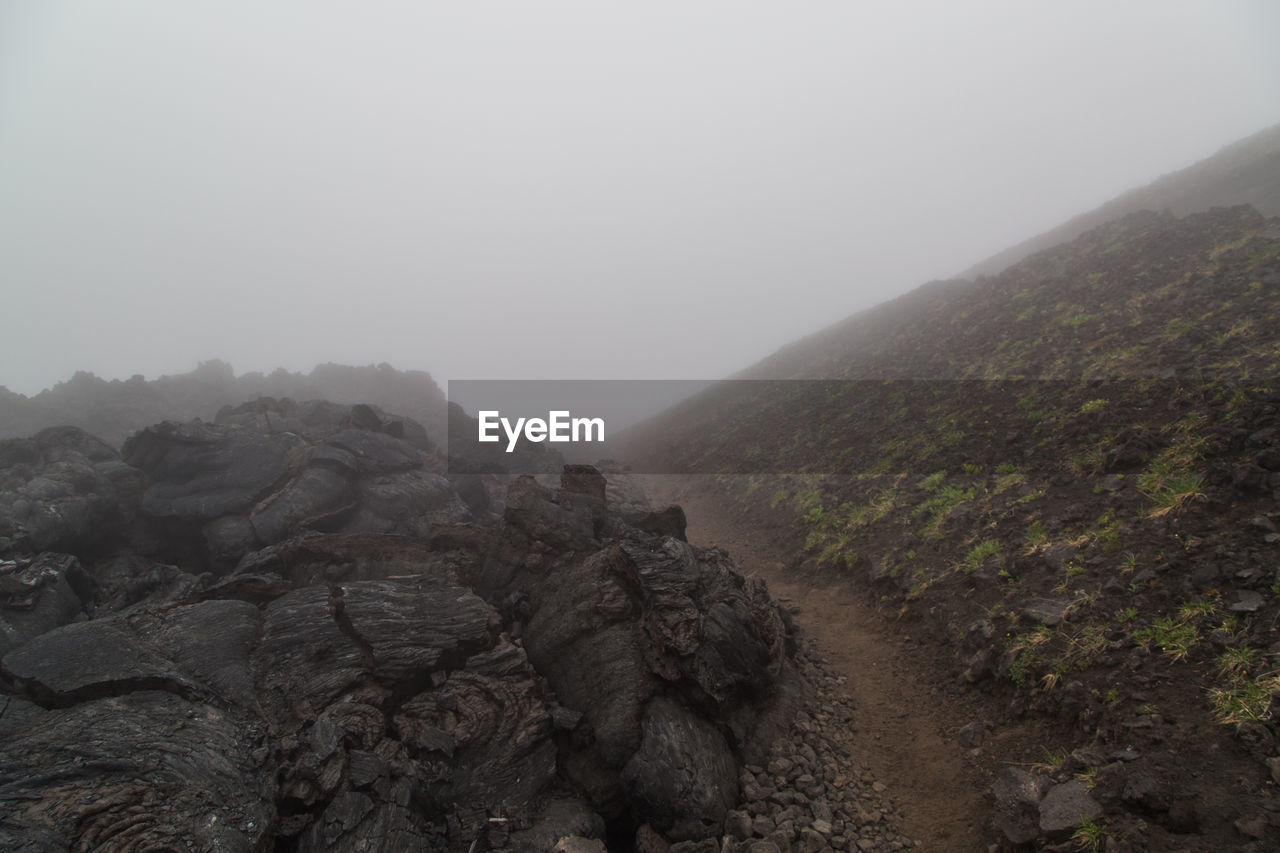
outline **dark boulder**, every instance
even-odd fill
[[[683,508],[673,504],[658,510],[648,510],[627,516],[628,523],[644,531],[657,536],[670,536],[683,541],[687,541],[686,535],[687,521]]]
[[[0,540],[8,540],[0,551],[31,554],[48,550],[80,554],[103,547],[119,534],[122,523],[131,515],[140,484],[137,472],[121,462],[118,454],[103,442],[74,427],[55,427],[44,430],[31,439],[0,440]]]
[[[1046,777],[1032,774],[1018,768],[1011,767],[1004,770],[990,789],[994,798],[993,824],[1010,843],[1024,844],[1034,840],[1040,835],[1041,802],[1053,783]]]
[[[143,690],[162,690],[196,701],[219,700],[252,709],[257,705],[249,672],[249,655],[261,631],[258,609],[241,601],[210,601],[166,610],[162,616],[144,612],[130,618],[112,617],[69,624],[45,633],[6,654],[1,661],[5,673],[27,697],[47,707],[66,707],[84,701]]]
[[[303,527],[311,526],[324,527],[326,522],[334,522],[355,508],[357,500],[352,478],[320,465],[310,465],[304,469],[278,493],[270,498],[252,513],[246,527],[227,528],[221,540],[226,541],[229,535],[234,544],[230,550],[233,554],[243,542],[248,544],[248,532],[253,535],[255,543],[272,544],[282,541]],[[226,519],[235,519],[239,517],[230,516]]]
[[[0,745],[0,848],[7,850],[136,849],[256,851],[269,848],[274,815],[271,772],[255,755],[256,744],[266,738],[266,726],[209,704],[195,703],[163,691],[144,690],[84,702],[68,708],[44,710],[27,704],[25,714],[5,714],[5,730]]]
[[[75,557],[63,554],[45,553],[33,559],[0,562],[0,656],[29,640],[75,619],[93,597],[94,584]]]
[[[595,497],[602,505],[606,500],[606,479],[598,469],[589,465],[565,465],[560,477],[560,491]]]
[[[155,555],[168,559],[195,561],[223,573],[250,552],[308,533],[385,533],[426,536],[433,525],[467,520],[472,516],[447,479],[437,472],[442,466],[438,458],[409,441],[420,433],[421,445],[430,447],[420,427],[368,407],[266,400],[221,412],[218,424],[160,424],[137,433],[126,443],[125,456],[147,475],[141,509],[157,524]]]
[[[307,400],[300,402],[287,398],[262,397],[236,406],[225,406],[216,414],[215,423],[247,427],[256,432],[267,434],[287,432],[297,434],[311,441],[318,441],[349,429],[381,433],[407,442],[420,450],[432,451],[435,446],[420,423],[409,418],[388,413],[377,406],[366,404],[342,404],[321,400]]]
[[[90,572],[97,586],[96,607],[98,612],[112,612],[140,606],[155,606],[182,601],[195,594],[207,584],[209,576],[193,574],[171,564],[160,563],[136,554],[123,554],[91,564]]]
[[[125,461],[143,471],[149,482],[142,499],[142,509],[151,516],[189,521],[208,521],[233,513],[245,513],[282,481],[291,464],[291,453],[302,446],[302,439],[290,433],[262,434],[241,428],[198,423],[165,422],[136,433],[125,442],[123,453]]]
[[[565,707],[581,714],[589,741],[566,758],[565,772],[601,812],[609,816],[629,814],[692,839],[716,835],[736,792],[736,760],[717,725],[722,724],[744,737],[754,728],[758,711],[779,681],[786,657],[786,627],[762,582],[745,580],[722,550],[695,548],[674,537],[658,537],[630,527],[604,512],[596,498],[583,505],[574,493],[551,492],[525,476],[512,484],[501,533],[484,570],[492,597],[513,603],[529,658]],[[704,795],[659,795],[660,777],[706,787]],[[689,739],[688,749],[666,749],[672,739]]]
[[[726,813],[736,805],[738,794],[738,775],[737,764],[724,739],[714,725],[696,715],[688,708],[667,698],[659,697],[650,702],[643,717],[641,745],[623,768],[622,776],[637,815],[673,840],[691,840],[720,837]]]

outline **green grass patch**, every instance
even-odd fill
[[[1258,678],[1240,677],[1234,679],[1225,686],[1211,689],[1210,695],[1215,715],[1221,723],[1236,725],[1252,722],[1265,723],[1269,721],[1276,696],[1280,691],[1280,676],[1272,673]]]
[[[920,481],[919,486],[922,489],[929,492],[937,492],[946,477],[946,470],[941,470],[929,475]]]
[[[989,539],[981,542],[973,547],[963,560],[962,567],[967,574],[975,571],[989,559],[999,554],[1001,550],[999,540]]]
[[[1043,523],[1037,520],[1029,524],[1024,536],[1028,549],[1034,551],[1044,544],[1049,541],[1049,535],[1047,530]]]
[[[1155,504],[1148,514],[1154,517],[1176,510],[1192,498],[1203,495],[1204,477],[1198,469],[1203,460],[1204,438],[1196,433],[1202,419],[1188,416],[1173,427],[1174,436],[1171,444],[1159,452],[1137,478],[1138,490]]]
[[[1171,617],[1162,617],[1149,626],[1138,629],[1133,635],[1135,642],[1146,647],[1154,646],[1175,661],[1185,660],[1200,638],[1198,627],[1190,622],[1179,621]]]

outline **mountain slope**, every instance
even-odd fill
[[[1221,850],[1280,844],[1280,825],[1267,792],[1276,753],[1280,586],[1280,221],[1238,206],[1187,216],[1138,212],[1035,255],[992,278],[934,283],[790,347],[742,374],[766,381],[727,382],[661,415],[633,435],[631,462],[649,469],[718,473],[709,489],[772,539],[792,546],[794,575],[859,589],[920,646],[920,677],[940,685],[964,683],[999,742],[976,757],[995,782],[1008,765],[1037,766],[1031,776],[996,785],[994,841],[1051,848],[1065,835],[1005,821],[1011,790],[1045,791],[1085,778],[1098,820],[1066,831],[1109,832],[1140,849]]]
[[[1076,217],[1057,227],[1005,250],[971,267],[960,276],[968,278],[999,273],[1018,261],[1036,252],[1070,240],[1086,231],[1127,214],[1142,210],[1167,211],[1179,216],[1224,206],[1251,205],[1267,216],[1280,215],[1280,124],[1225,147],[1213,155],[1189,167],[1164,176],[1146,186],[1130,190],[1093,211]]]
[[[994,278],[933,282],[892,301],[860,313],[779,351],[741,374],[741,378],[1073,378],[1110,375],[1143,376],[1173,369],[1204,368],[1222,359],[1256,370],[1260,365],[1253,347],[1271,336],[1258,312],[1271,306],[1268,291],[1276,282],[1261,280],[1274,272],[1280,226],[1246,206],[1185,217],[1141,211],[1087,232],[1071,242],[1036,254]]]

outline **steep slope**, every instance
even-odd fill
[[[1276,244],[1280,226],[1246,206],[1185,217],[1141,211],[1084,233],[1072,242],[1038,253],[993,278],[933,282],[892,301],[856,315],[785,348],[741,374],[742,378],[899,378],[903,379],[1062,378],[1152,375],[1174,369],[1206,368],[1224,359],[1233,370],[1259,369],[1254,346],[1271,335],[1258,310],[1271,306],[1263,278],[1276,267]]]
[[[1078,216],[1051,230],[1016,245],[977,264],[961,275],[966,278],[999,273],[1018,261],[1036,252],[1070,240],[1086,231],[1127,214],[1141,210],[1166,211],[1181,216],[1222,206],[1251,205],[1267,216],[1280,215],[1280,124],[1225,147],[1213,155],[1189,167],[1164,176],[1146,186],[1130,190],[1095,210]]]
[[[1280,779],[1275,712],[1280,586],[1277,557],[1280,478],[1280,222],[1239,206],[1190,216],[1136,213],[1025,260],[996,277],[933,284],[791,347],[745,373],[763,381],[728,382],[666,413],[636,433],[631,461],[639,467],[719,474],[706,488],[769,539],[791,546],[793,576],[858,589],[918,645],[919,676],[948,694],[956,682],[967,686],[952,736],[969,721],[988,743],[975,756],[993,786],[992,841],[1049,848],[1073,836],[1085,843],[1112,834],[1118,849],[1259,849],[1280,843],[1280,818],[1268,787]],[[1063,819],[1063,801],[1082,810]]]

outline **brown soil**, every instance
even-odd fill
[[[760,531],[730,516],[719,501],[690,486],[688,478],[657,476],[645,478],[645,491],[656,504],[679,503],[688,517],[688,539],[693,545],[725,547],[748,575],[764,577],[774,595],[790,607],[802,629],[816,641],[822,654],[847,679],[846,686],[858,712],[856,725],[842,735],[847,747],[867,764],[875,777],[885,783],[904,816],[902,832],[919,841],[925,851],[983,850],[984,825],[990,810],[984,795],[987,783],[949,732],[966,722],[944,712],[938,698],[939,688],[919,679],[920,664],[911,659],[910,641],[896,634],[884,616],[847,588],[835,584],[798,582],[782,572],[789,557]]]

